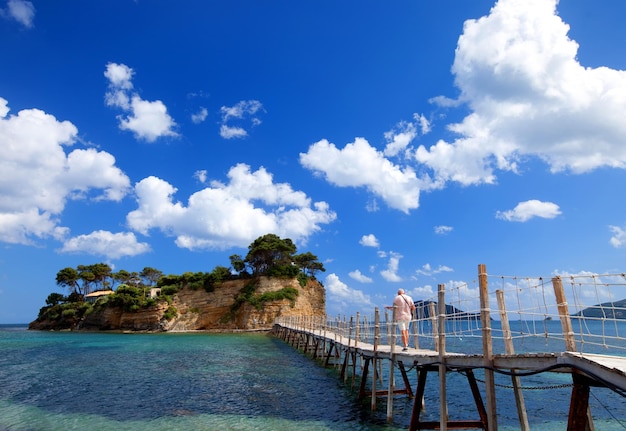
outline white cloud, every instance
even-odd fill
[[[104,73],[105,77],[109,80],[110,85],[114,91],[121,90],[130,90],[133,88],[132,79],[134,73],[133,69],[124,64],[108,63],[106,69]],[[107,92],[107,97],[109,94]]]
[[[135,185],[138,208],[127,215],[127,222],[132,229],[146,235],[150,229],[159,229],[166,234],[176,237],[178,247],[192,249],[222,249],[234,246],[245,247],[253,240],[268,233],[290,238],[296,242],[305,243],[309,236],[321,229],[320,225],[335,221],[336,215],[325,202],[311,202],[304,192],[293,190],[288,183],[274,183],[272,175],[262,168],[252,173],[248,165],[238,164],[230,169],[228,185],[215,181],[210,186],[191,195],[186,206],[179,202],[174,202],[173,197],[177,190],[164,180],[152,176],[144,179]]]
[[[230,127],[223,124],[220,128],[220,136],[225,139],[242,138],[246,137],[248,134],[246,130],[240,127]]]
[[[610,239],[610,243],[613,247],[618,248],[622,248],[626,247],[626,230],[621,228],[617,226],[608,226],[613,235]]]
[[[208,115],[208,111],[206,108],[202,107],[201,108],[198,112],[191,115],[191,119],[194,124],[198,124],[204,122]]]
[[[453,272],[453,269],[444,265],[440,265],[435,269],[433,269],[429,263],[427,263],[423,265],[421,269],[417,270],[416,272],[421,275],[430,276],[444,272]]]
[[[388,141],[384,151],[384,156],[395,156],[400,152],[406,149],[417,136],[417,128],[415,124],[411,122],[406,122],[404,121],[397,124],[395,128],[385,133],[385,139]]]
[[[434,169],[437,181],[457,181],[463,184],[494,183],[496,169],[514,171],[525,158],[538,157],[548,164],[552,172],[567,171],[582,173],[604,166],[626,168],[626,125],[623,120],[626,115],[626,71],[613,70],[606,67],[594,68],[583,67],[577,60],[578,44],[568,37],[569,26],[563,22],[556,12],[557,0],[500,0],[486,17],[465,22],[464,31],[459,39],[453,69],[455,82],[461,93],[459,100],[467,104],[472,112],[460,122],[449,127],[461,136],[452,143],[441,141],[428,149],[422,145],[416,152],[416,160]],[[450,99],[440,98],[433,101],[440,103]]]
[[[384,136],[387,143],[383,154],[388,157],[392,157],[398,155],[400,152],[405,151],[416,138],[420,132],[423,135],[429,133],[431,129],[431,125],[429,120],[421,114],[415,113],[413,116],[414,122],[401,121],[391,130],[385,133]]]
[[[167,108],[161,100],[151,101],[143,100],[137,93],[130,91],[133,89],[132,78],[135,72],[125,64],[108,63],[104,75],[109,81],[109,89],[104,97],[108,106],[117,107],[128,113],[126,117],[118,116],[120,129],[132,131],[138,139],[142,139],[148,142],[154,142],[157,138],[168,136],[175,137],[179,135],[175,130],[176,124],[172,118],[167,112]]]
[[[431,124],[430,122],[424,115],[415,113],[414,115],[414,119],[415,119],[422,135],[428,134],[431,130]]]
[[[206,170],[199,170],[194,173],[193,177],[199,181],[201,183],[206,183],[208,174]]]
[[[436,294],[431,285],[425,285],[425,286],[413,288],[406,292],[410,295],[414,301],[418,300],[433,299]]]
[[[351,278],[362,283],[372,283],[373,279],[364,275],[358,269],[354,271],[353,271],[348,274]]]
[[[33,27],[33,22],[35,14],[35,8],[32,2],[24,0],[9,0],[7,3],[7,10],[0,10],[0,16],[5,16],[15,20],[26,27],[30,28]]]
[[[394,252],[389,252],[389,260],[388,264],[387,269],[380,272],[381,276],[386,280],[390,282],[399,282],[403,279],[397,274],[399,267],[399,261],[403,256],[398,253]]]
[[[551,219],[556,217],[561,214],[559,206],[551,202],[544,202],[537,200],[528,200],[530,201],[520,202],[514,209],[506,211],[498,211],[496,214],[496,218],[508,221],[525,222],[532,218],[537,217]]]
[[[257,126],[262,123],[257,114],[263,111],[263,106],[259,100],[242,100],[232,107],[222,106],[220,110],[222,115],[222,123],[220,129],[220,136],[225,139],[242,138],[246,137],[248,134],[247,130],[240,126],[233,126],[228,124],[234,120],[249,120],[252,126]]]
[[[342,282],[336,274],[333,273],[326,276],[324,283],[329,296],[329,302],[334,303],[335,307],[340,311],[349,308],[355,308],[370,311],[374,306],[369,295],[365,295],[362,291],[349,288],[346,284]]]
[[[109,259],[118,259],[122,257],[139,255],[150,251],[150,246],[146,243],[142,243],[138,242],[136,236],[132,233],[127,232],[113,233],[107,231],[99,230],[86,235],[80,235],[69,239],[64,242],[61,252],[68,253],[82,253],[100,256],[103,256]]]
[[[300,153],[300,163],[306,168],[320,174],[324,174],[328,182],[341,187],[365,187],[371,192],[383,199],[389,206],[407,213],[412,209],[416,209],[419,205],[419,197],[421,185],[413,170],[407,167],[403,169],[393,164],[374,148],[363,138],[356,138],[354,142],[346,145],[341,151],[333,144],[324,139],[310,146],[308,153]]]
[[[6,100],[0,98],[0,151],[0,241],[24,244],[31,244],[34,238],[50,237],[60,239],[67,233],[67,228],[59,226],[58,215],[62,213],[68,199],[120,200],[128,193],[130,182],[128,178],[116,165],[114,157],[106,152],[93,149],[76,149],[66,154],[64,147],[73,146],[78,134],[77,128],[68,121],[59,121],[53,116],[38,109],[26,109],[7,117],[8,109]]]
[[[443,225],[439,225],[434,227],[434,232],[439,235],[444,235],[449,233],[453,231],[453,227]]]
[[[360,241],[359,242],[362,246],[369,247],[379,247],[379,241],[374,234],[369,234],[367,235],[363,235]]]
[[[6,117],[6,116],[10,110],[10,109],[8,106],[8,101],[5,99],[1,97],[0,98],[0,118],[2,118]]]

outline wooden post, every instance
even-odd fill
[[[507,355],[514,355],[514,347],[509,322],[508,316],[504,299],[504,292],[501,290],[496,290],[497,300],[501,319],[501,323],[505,344],[505,351]],[[520,431],[530,431],[524,397],[521,389],[521,385],[519,376],[512,376],[512,381],[520,426]],[[515,371],[513,368],[511,371]]]
[[[358,343],[360,335],[360,312],[357,312],[356,315],[356,319],[355,338],[355,344],[354,342],[355,350],[358,346]]]
[[[389,365],[390,363],[388,382],[387,405],[387,421],[390,422],[392,421],[393,411],[393,396],[395,388],[394,376],[395,358],[396,329],[396,318],[397,308],[394,304],[392,314],[392,328],[391,333],[390,352],[390,356]]]
[[[371,390],[372,394],[371,399],[371,411],[376,411],[376,394],[377,376],[378,372],[377,367],[377,354],[379,342],[380,334],[380,319],[379,310],[377,306],[375,309],[374,342],[374,349],[372,361],[372,379]]]
[[[414,347],[415,349],[419,349],[418,325],[417,314],[417,309],[414,309],[415,313],[411,312],[413,323],[412,327],[413,333]]]
[[[429,320],[431,320],[432,331],[434,347],[435,351],[439,352],[439,345],[438,341],[439,339],[439,335],[437,319],[437,313],[435,309],[435,305],[433,301],[428,304],[429,310]]]
[[[485,367],[485,390],[487,403],[488,427],[488,431],[498,431],[497,420],[495,386],[495,381],[493,369],[493,352],[491,328],[491,321],[489,304],[487,270],[485,264],[478,264],[478,270],[480,297],[480,309],[482,332],[483,358]]]
[[[438,284],[438,312],[437,323],[439,336],[436,341],[439,355],[439,379],[440,401],[439,405],[440,415],[440,430],[447,431],[448,417],[447,396],[446,383],[447,371],[445,353],[446,355],[445,342],[445,328],[446,316],[445,293],[445,284]]]
[[[576,344],[571,320],[568,309],[568,305],[560,276],[552,278],[552,282],[555,294],[557,306],[562,327],[566,347],[566,351],[575,352],[576,350]]]
[[[583,431],[595,429],[588,401],[589,397],[589,388],[588,379],[583,378],[577,374],[576,370],[572,370],[572,377],[574,385],[572,391],[567,431]],[[576,343],[566,297],[561,279],[559,276],[552,278],[552,282],[563,332],[564,336],[566,351],[572,352],[576,352]]]

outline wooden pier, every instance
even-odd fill
[[[590,386],[606,387],[626,397],[626,336],[618,333],[612,338],[618,346],[623,345],[624,351],[616,350],[615,354],[586,353],[579,348],[572,321],[581,321],[572,318],[561,278],[551,278],[551,287],[561,326],[564,349],[552,352],[514,353],[514,335],[510,328],[509,317],[521,311],[507,311],[505,288],[490,293],[485,265],[478,266],[479,309],[474,313],[463,311],[458,315],[452,315],[446,305],[446,290],[444,285],[439,285],[436,301],[425,302],[428,311],[417,310],[417,318],[412,322],[414,347],[402,352],[396,344],[396,328],[388,314],[382,321],[378,308],[374,312],[374,318],[368,320],[357,313],[356,317],[337,319],[302,317],[283,318],[274,323],[273,334],[327,366],[337,367],[341,380],[358,386],[358,399],[370,398],[372,411],[376,409],[379,399],[386,399],[387,419],[392,421],[394,396],[407,396],[414,399],[409,430],[440,429],[480,429],[494,431],[498,429],[495,383],[494,374],[510,375],[521,430],[530,430],[519,377],[546,372],[567,373],[571,375],[571,393],[567,431],[595,430],[589,406]],[[467,381],[468,394],[474,401],[477,413],[472,418],[450,420],[446,392],[446,375],[451,372],[463,373]],[[482,351],[475,353],[446,351],[447,328],[462,315],[462,319],[471,319],[480,332]],[[439,391],[439,421],[422,421],[423,398],[429,374],[437,376]],[[502,353],[494,353],[490,296],[497,298],[501,337],[505,348]],[[417,373],[416,388],[412,388],[407,369],[415,369]],[[484,373],[484,381],[480,383],[474,375],[475,369]],[[420,348],[420,342],[430,339],[429,348]],[[428,328],[430,333],[421,332],[416,328]],[[622,294],[626,298],[626,278]],[[517,284],[514,291],[522,291]]]

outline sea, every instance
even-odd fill
[[[414,400],[400,394],[393,399],[393,418],[388,421],[386,398],[379,398],[374,412],[369,399],[357,400],[358,384],[341,380],[336,368],[327,368],[268,333],[215,334],[211,333],[161,333],[157,334],[29,331],[25,325],[0,325],[0,431],[65,431],[72,430],[139,431],[212,430],[262,431],[408,430]],[[568,374],[544,373],[521,379],[531,428],[539,430],[566,430],[571,378]],[[626,430],[626,398],[608,389],[593,387],[589,403],[597,431]],[[465,377],[456,373],[448,373],[447,391],[450,419],[479,419]],[[519,430],[510,377],[496,375],[498,423],[500,430]],[[438,420],[438,390],[436,373],[427,380],[422,420]],[[408,373],[411,385],[416,388],[416,373],[409,368]]]

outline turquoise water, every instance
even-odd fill
[[[325,369],[281,341],[265,334],[137,334],[33,332],[21,327],[0,326],[0,431],[97,430],[262,430],[407,430],[413,402],[404,396],[394,398],[394,417],[391,423],[386,422],[386,399],[380,398],[376,412],[370,412],[369,402],[356,402],[356,389],[340,383],[336,371]],[[570,388],[527,391],[527,403],[533,429],[565,429]],[[623,398],[606,389],[592,388],[591,403],[597,430],[625,430],[626,403]],[[464,377],[449,372],[448,391],[451,419],[476,419],[476,414]],[[512,393],[508,389],[498,388],[499,429],[508,430],[518,429]],[[427,382],[426,407],[422,419],[437,420],[437,374],[432,374]],[[568,375],[547,374],[522,380],[524,386],[569,383]],[[408,372],[415,389],[415,373]]]

